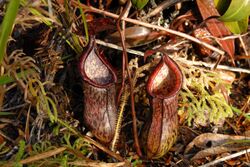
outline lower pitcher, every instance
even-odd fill
[[[96,138],[98,138],[101,142],[105,143],[109,143],[113,138],[115,130],[117,115],[116,95],[116,91],[115,84],[117,80],[117,76],[112,67],[102,54],[99,53],[97,49],[94,36],[90,36],[90,40],[86,50],[83,54],[79,64],[79,68],[81,75],[83,79],[84,101],[84,113],[83,111],[84,122],[89,128]]]
[[[178,123],[177,109],[178,105],[178,95],[180,90],[182,86],[182,80],[183,80],[181,71],[178,66],[171,58],[166,55],[165,54],[159,63],[149,77],[147,84],[147,91],[150,96],[150,102],[152,114],[151,113],[150,121],[146,123],[145,128],[146,129],[143,133],[143,143],[146,151],[147,157],[151,159],[155,159],[161,157],[168,152],[175,142],[177,137]]]

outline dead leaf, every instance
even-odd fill
[[[220,16],[220,15],[216,8],[215,8],[213,0],[197,0],[196,3],[197,1],[197,5],[199,9],[201,15],[203,19],[204,20],[205,20],[212,16]]]
[[[180,127],[179,128],[179,132],[182,137],[184,144],[186,145],[192,141],[195,137],[199,135],[199,134],[187,126],[182,126]]]
[[[219,154],[230,151],[235,151],[243,149],[247,147],[250,147],[250,143],[244,142],[244,140],[249,140],[250,138],[250,137],[242,136],[235,136],[220,134],[206,133],[198,136],[190,143],[189,143],[187,147],[186,146],[185,154],[189,153],[193,148],[199,148],[204,149],[196,154],[192,159],[197,159],[206,157],[210,155],[214,155]]]
[[[167,35],[169,34],[163,31],[153,31],[150,29],[145,27],[139,26],[133,26],[125,29],[126,47],[129,48],[136,47],[140,46],[145,45],[156,40],[160,37],[163,36]],[[108,36],[107,39],[109,41],[116,44],[121,45],[121,41],[120,36],[118,31],[116,31],[116,32]]]
[[[188,151],[192,149],[191,148],[195,146],[199,148],[203,148],[219,146],[228,142],[230,142],[238,140],[243,140],[250,139],[250,137],[242,136],[233,136],[221,134],[205,133],[198,136],[190,143],[188,145],[185,151],[185,153],[190,152]]]
[[[0,136],[0,145],[2,145],[5,141],[4,137],[1,135]]]
[[[235,66],[234,57],[235,48],[234,43],[234,39],[226,39],[228,40],[217,39],[220,38],[225,37],[231,35],[231,33],[224,24],[224,23],[220,21],[216,18],[212,18],[210,19],[208,18],[216,16],[220,16],[214,5],[214,4],[213,0],[198,0],[196,1],[200,12],[203,19],[204,20],[208,19],[207,21],[205,21],[205,24],[207,28],[212,35],[217,38],[216,40],[221,47],[228,53],[231,59],[234,66]]]
[[[209,156],[210,156],[226,153],[226,152],[237,151],[245,149],[245,147],[231,147],[217,146],[219,147],[214,147],[199,151],[199,152],[195,154],[196,155],[192,157],[191,160],[195,160],[205,158]]]
[[[104,31],[111,30],[115,30],[115,24],[114,20],[113,20],[109,18],[94,18],[96,19],[92,19],[89,23],[88,21],[88,29],[90,34],[96,34]]]
[[[77,161],[69,162],[68,165],[79,166],[95,167],[122,167],[126,166],[126,163],[125,162],[109,163],[102,162],[98,161],[89,161],[83,160],[79,161],[79,160]]]

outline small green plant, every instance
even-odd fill
[[[16,167],[20,167],[23,165],[18,162],[22,159],[22,158],[25,152],[25,141],[21,140],[19,143],[19,148],[18,152],[15,157],[15,162],[14,166]]]
[[[225,80],[221,79],[223,74],[218,73],[220,72],[206,70],[201,68],[194,67],[187,68],[182,68],[185,78],[184,82],[183,89],[180,93],[181,97],[179,113],[181,115],[186,114],[187,120],[189,127],[193,123],[201,125],[206,125],[207,123],[211,123],[218,124],[224,121],[225,118],[233,116],[233,110],[232,106],[230,106],[226,100],[226,96],[230,93],[231,83]]]

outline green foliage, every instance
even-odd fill
[[[42,164],[45,166],[54,165],[68,166],[68,162],[76,161],[77,160],[81,160],[81,157],[77,156],[81,153],[84,156],[90,153],[91,148],[89,144],[85,142],[83,138],[79,137],[76,138],[76,136],[69,133],[71,132],[66,132],[62,138],[60,139],[62,140],[57,140],[56,139],[57,143],[53,143],[50,141],[42,141],[33,145],[32,148],[33,148],[29,155],[32,156],[38,155],[44,152],[48,151],[53,150],[60,146],[66,146],[68,149],[61,153],[57,154],[52,157],[47,158],[42,160],[35,161],[31,164],[34,166],[38,166]]]
[[[244,19],[250,15],[250,1],[248,0],[231,0],[231,2],[227,9],[225,10],[224,8],[228,7],[227,6],[222,4],[226,4],[226,2],[224,2],[228,0],[218,0],[220,1],[215,4],[218,4],[218,10],[220,11],[224,11],[226,12],[220,17],[221,20],[226,21],[239,21],[243,19]]]
[[[86,18],[84,13],[81,7],[80,8],[79,7],[80,11],[83,23],[84,23],[84,27],[86,38],[86,43],[90,42],[89,41],[89,39],[88,28]],[[80,0],[78,0],[79,5],[81,3]]]
[[[15,81],[15,78],[11,76],[10,77],[7,73],[6,75],[0,76],[0,85],[2,85],[10,83]],[[34,73],[34,70],[30,69],[29,70],[25,70],[21,72],[17,73],[17,78],[20,78],[18,79],[25,77],[27,77],[29,74]]]
[[[138,159],[137,159],[133,161],[133,157],[129,157],[128,160],[130,163],[131,161],[132,167],[134,167],[142,165],[142,160]]]
[[[59,140],[58,136],[53,136],[50,141],[46,140],[43,140],[39,142],[32,145],[32,147],[31,151],[27,152],[25,150],[25,142],[22,140],[20,141],[19,146],[18,153],[12,156],[14,157],[8,161],[1,161],[0,164],[2,165],[9,164],[9,166],[21,167],[23,165],[21,161],[26,160],[30,158],[34,159],[32,161],[26,162],[28,166],[66,166],[64,167],[69,166],[69,162],[80,161],[84,157],[88,155],[92,150],[90,144],[85,141],[82,137],[72,134],[66,130],[66,132],[59,134],[62,136]],[[66,150],[62,151],[62,152],[51,155],[48,152],[50,152],[59,148],[62,148],[62,146],[66,148]],[[3,148],[1,144],[0,147],[0,151],[1,149],[0,155],[1,155]],[[2,153],[6,154],[9,150],[7,150]],[[48,153],[47,155],[43,153],[47,152]],[[14,158],[14,162],[13,163],[13,158]]]
[[[31,20],[34,20],[45,24],[50,27],[54,24],[51,23],[56,22],[56,20],[50,18],[47,11],[42,9],[43,8],[39,8],[40,5],[47,6],[46,1],[38,1],[36,5],[31,5],[33,4],[26,0],[21,0],[21,5],[26,8],[26,10],[30,12],[32,14],[25,20],[21,20],[20,24],[26,24],[21,22],[23,22]],[[58,22],[57,24],[59,24]]]
[[[77,130],[73,129],[71,124],[69,124],[64,120],[58,118],[62,115],[59,104],[61,103],[61,98],[52,93],[51,85],[55,84],[44,78],[42,82],[38,73],[46,68],[41,69],[40,70],[36,64],[40,61],[35,61],[32,57],[38,58],[34,55],[31,57],[24,54],[22,50],[14,50],[11,54],[4,57],[7,43],[14,24],[18,25],[18,33],[20,29],[24,33],[26,28],[32,28],[42,23],[45,24],[54,30],[60,31],[59,33],[67,43],[72,44],[72,48],[77,48],[76,53],[81,53],[82,48],[79,36],[71,31],[70,27],[64,27],[63,21],[59,19],[59,12],[54,9],[52,15],[48,11],[48,1],[10,0],[5,13],[3,13],[4,17],[0,30],[0,65],[2,68],[2,73],[0,77],[0,85],[6,85],[10,89],[4,89],[8,91],[14,87],[18,87],[23,91],[24,101],[31,105],[33,107],[32,112],[36,109],[38,114],[32,126],[40,126],[40,124],[35,121],[43,119],[49,119],[51,124],[54,126],[53,131],[55,133],[44,134],[50,137],[51,141],[43,141],[40,143],[33,144],[31,150],[28,154],[25,149],[25,142],[21,141],[19,145],[18,153],[12,156],[10,161],[0,162],[0,164],[10,164],[16,166],[23,166],[20,162],[21,160],[30,156],[37,155],[50,150],[56,149],[62,145],[68,148],[66,151],[42,160],[38,160],[30,163],[29,166],[60,166],[68,166],[69,161],[79,160],[83,157],[91,152],[90,144],[85,141]],[[4,142],[0,144],[0,156],[3,157],[11,151],[11,146],[4,141]],[[0,116],[10,115],[14,114],[14,112],[0,112]],[[20,2],[21,4],[22,15],[16,16]],[[50,58],[52,52],[47,52],[45,59]],[[72,11],[68,15],[74,15],[75,10],[71,9]],[[63,28],[67,29],[67,34],[65,32],[61,32]],[[58,139],[58,136],[63,136],[62,140]],[[82,14],[83,22],[86,20]],[[49,61],[50,65],[55,61]],[[62,134],[61,130],[62,126],[64,130]],[[86,24],[85,22],[85,31],[87,31]],[[72,37],[73,41],[67,38]],[[72,24],[72,19],[68,21]],[[51,51],[57,51],[52,48]],[[74,19],[72,16],[68,18]],[[16,84],[8,84],[14,82]],[[26,126],[30,128],[30,124]],[[79,158],[79,154],[83,156]],[[39,64],[43,67],[44,64]],[[48,42],[45,40],[41,42]],[[10,49],[16,49],[14,47]],[[48,71],[49,74],[52,71]],[[34,127],[35,130],[38,127]]]
[[[36,109],[39,114],[43,113],[47,111],[48,116],[51,122],[57,122],[58,115],[57,110],[56,104],[55,104],[54,100],[49,97],[46,92],[44,86],[47,83],[41,83],[41,81],[36,79],[30,79],[28,83],[28,90],[31,94],[36,100]]]
[[[132,162],[132,166],[134,167],[142,165],[142,160],[136,160]]]
[[[25,152],[25,141],[21,140],[19,143],[19,147],[18,152],[16,155],[15,159],[15,163],[14,166],[16,167],[20,167],[23,165],[19,163],[19,162],[23,156]]]
[[[250,14],[250,1],[248,0],[231,0],[230,4],[229,1],[225,0],[214,0],[216,6],[218,10],[222,15],[220,18],[220,20],[224,21],[226,26],[230,29],[230,31],[236,34],[239,34],[243,32],[246,32],[248,24],[248,18]]]
[[[0,66],[1,64],[5,54],[5,51],[8,39],[12,31],[12,30],[14,23],[18,10],[20,4],[20,0],[11,0],[8,5],[7,10],[4,17],[3,21],[0,27]]]
[[[244,19],[239,21],[225,22],[224,23],[229,29],[229,30],[235,34],[239,34],[247,31],[248,23],[248,17]]]
[[[134,6],[138,9],[140,10],[144,8],[144,7],[148,2],[148,0],[131,0],[131,1],[133,5]]]
[[[10,151],[9,147],[8,149],[6,142],[7,143],[5,140],[4,142],[0,144],[0,155],[3,155]],[[0,162],[0,164],[1,164],[1,163]]]
[[[206,125],[206,123],[212,123],[217,124],[222,123],[225,118],[233,116],[233,109],[227,102],[223,94],[228,94],[230,91],[231,84],[227,81],[221,79],[222,74],[218,73],[215,71],[210,71],[199,68],[193,67],[191,68],[193,69],[183,68],[184,76],[184,82],[183,89],[180,94],[182,99],[180,105],[182,106],[179,110],[179,115],[186,114],[187,119],[189,127],[193,123],[201,125]]]
[[[248,113],[243,112],[237,108],[233,107],[232,108],[235,114],[236,113],[239,115],[243,115],[246,119],[246,120],[250,121],[250,114]],[[250,101],[250,96],[249,99]]]
[[[5,112],[1,111],[0,114],[0,116],[6,116],[11,115],[15,115],[15,113]]]
[[[37,143],[36,143],[32,145],[32,151],[28,154],[32,155],[36,155],[43,152],[55,149],[57,147],[54,145],[49,141],[42,141]]]

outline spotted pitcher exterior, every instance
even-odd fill
[[[84,52],[81,57],[79,65],[79,69],[83,80],[84,102],[84,109],[83,114],[84,122],[94,135],[99,140],[104,143],[109,143],[112,139],[114,135],[117,116],[116,94],[116,90],[115,85],[117,78],[115,71],[109,63],[105,58],[103,54],[100,54],[98,50],[96,45],[94,36],[90,36],[90,40],[86,50]]]
[[[143,142],[146,149],[147,157],[151,159],[159,158],[168,152],[175,142],[177,137],[178,121],[177,113],[178,101],[178,95],[182,85],[182,75],[181,71],[178,66],[171,58],[166,55],[165,54],[159,63],[150,75],[147,84],[147,91],[150,97],[150,101],[152,114],[151,117],[151,121],[147,122],[145,128],[146,129],[143,135],[145,140],[141,142]]]

